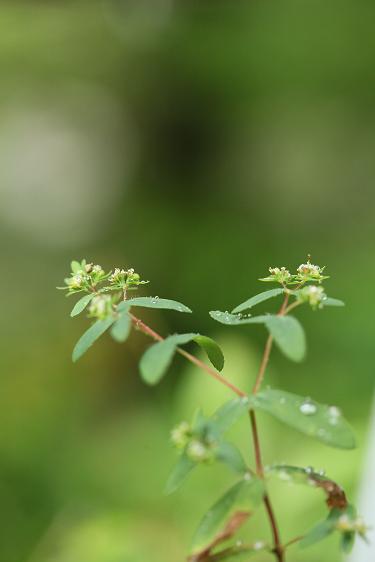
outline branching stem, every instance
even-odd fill
[[[267,515],[269,520],[273,538],[273,552],[277,562],[285,562],[285,548],[282,544],[276,519],[269,496],[265,494],[264,499],[264,503]],[[238,396],[245,397],[246,393],[234,385],[215,370],[211,368],[203,362],[183,349],[177,348],[178,353],[204,371],[210,376],[228,388]],[[254,409],[249,412],[252,433],[257,475],[261,478],[264,478],[264,469],[261,454],[261,450],[257,425]],[[272,348],[273,338],[269,336],[266,342],[259,370],[252,391],[253,395],[258,392],[262,384]],[[163,337],[134,315],[129,314],[135,327],[156,341],[164,341]],[[278,315],[282,316],[286,314],[294,307],[293,304],[288,307],[289,294],[286,294]]]

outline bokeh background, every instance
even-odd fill
[[[298,266],[310,252],[315,263],[328,266],[327,292],[348,302],[346,309],[297,313],[306,327],[310,351],[303,365],[290,364],[275,350],[269,374],[269,384],[341,406],[357,431],[359,448],[352,453],[330,449],[261,416],[261,434],[266,462],[283,461],[323,468],[355,498],[361,478],[373,392],[375,177],[375,4],[370,1],[293,1],[93,0],[2,1],[0,7],[0,177],[1,290],[0,391],[0,561],[9,562],[176,562],[184,560],[193,530],[203,513],[234,479],[225,468],[202,468],[172,497],[163,496],[164,483],[176,456],[169,443],[169,429],[182,419],[190,419],[198,405],[208,414],[230,395],[178,358],[160,387],[147,389],[138,378],[137,361],[148,342],[138,333],[123,347],[104,337],[76,366],[71,363],[71,348],[87,326],[87,319],[68,317],[73,302],[54,289],[68,273],[70,260],[84,257],[107,268],[132,266],[150,281],[150,294],[179,299],[193,309],[193,315],[144,310],[143,317],[163,333],[199,331],[218,338],[227,356],[225,374],[250,389],[266,335],[261,327],[242,329],[220,327],[207,316],[210,309],[229,309],[264,288],[257,280],[272,265]],[[321,493],[275,483],[271,489],[285,539],[303,532],[326,513]],[[306,551],[290,550],[293,562],[340,561],[335,538]],[[269,531],[261,510],[244,529],[243,537],[268,540]],[[232,434],[252,460],[246,419]]]

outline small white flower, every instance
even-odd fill
[[[93,272],[99,274],[105,273],[104,272],[103,268],[99,265],[94,265],[92,269]]]
[[[196,462],[200,462],[206,460],[208,457],[208,449],[201,441],[194,439],[188,444],[186,453],[188,457],[192,460]]]

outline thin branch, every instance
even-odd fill
[[[241,397],[245,397],[248,395],[229,381],[223,376],[200,360],[191,354],[180,348],[177,348],[178,353],[203,370],[210,376],[215,379],[228,388],[238,396]],[[132,314],[130,314],[132,321],[136,328],[152,338],[157,341],[162,341],[165,339],[138,318]]]
[[[278,562],[284,562],[284,548],[282,545],[276,519],[269,496],[266,493],[263,499],[269,520],[273,538],[274,546],[273,551]],[[209,375],[227,387],[240,397],[245,397],[247,394],[238,388],[213,369],[192,355],[181,348],[177,348],[178,353],[182,355],[192,363],[202,369]],[[254,410],[249,411],[252,432],[257,474],[260,478],[264,478],[264,470],[261,455],[259,436],[257,428],[256,418]],[[267,339],[261,363],[252,392],[253,394],[257,393],[263,381],[264,375],[268,364],[273,341],[272,335],[267,338]],[[165,339],[135,316],[130,314],[133,324],[145,334],[157,341],[162,341]],[[289,295],[286,294],[278,315],[283,316],[288,312],[288,306]]]

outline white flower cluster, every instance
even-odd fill
[[[323,268],[317,265],[311,264],[308,259],[307,263],[302,263],[297,269],[298,277],[301,281],[311,279],[321,280],[323,276],[322,277]]]
[[[348,514],[344,513],[345,514],[341,515],[336,524],[336,529],[342,532],[356,532],[363,536],[365,535],[368,528],[362,518],[358,517],[354,519],[350,518]]]
[[[323,287],[314,285],[309,285],[298,291],[298,299],[302,302],[308,302],[313,308],[322,307],[324,301],[327,297],[324,291]]]
[[[112,300],[111,296],[107,295],[98,295],[93,298],[91,302],[88,310],[89,312],[89,316],[94,318],[103,319],[107,317],[112,311]]]

